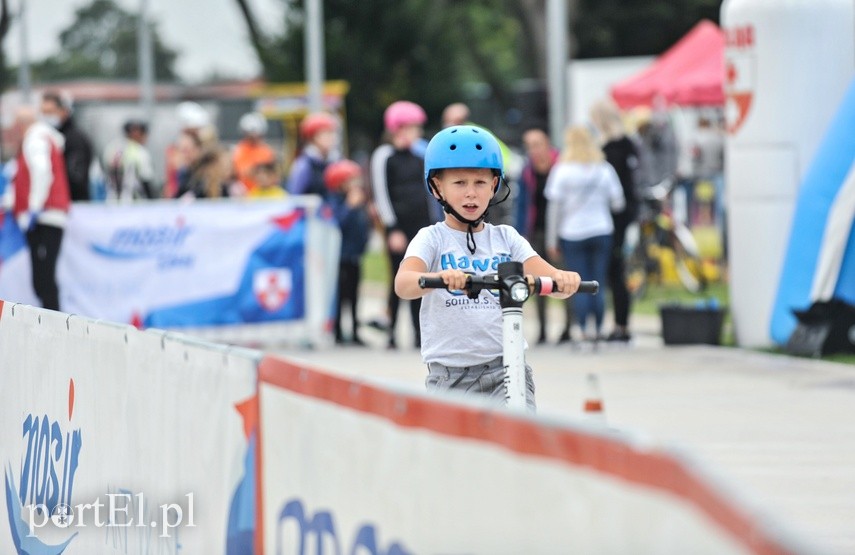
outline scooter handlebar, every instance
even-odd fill
[[[421,276],[419,279],[419,286],[424,289],[444,289],[446,286],[442,279],[438,277]],[[582,293],[597,294],[599,290],[599,283],[596,281],[582,281],[577,292]],[[473,281],[471,277],[467,279],[467,285]],[[479,281],[485,281],[483,277],[478,277]],[[495,284],[498,285],[498,280],[497,282],[494,277],[491,281],[495,281]]]

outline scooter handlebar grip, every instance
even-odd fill
[[[543,276],[536,279],[536,287],[539,286],[539,289],[535,292],[538,294],[544,296],[551,294],[552,292],[556,290],[554,282],[551,277]]]
[[[419,287],[425,289],[425,288],[432,289],[439,289],[446,288],[446,285],[442,279],[438,277],[431,277],[423,276],[419,278]]]
[[[599,283],[595,280],[590,281],[582,281],[579,286],[578,292],[581,293],[597,294],[599,290]]]
[[[535,294],[543,295],[547,295],[560,290],[556,288],[552,279],[548,277],[540,277],[534,279],[534,290]],[[584,293],[597,294],[599,290],[599,283],[596,281],[582,281],[577,292],[580,293]]]

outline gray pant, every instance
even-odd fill
[[[434,362],[427,364],[429,373],[425,381],[427,390],[431,392],[449,390],[459,391],[468,394],[476,394],[485,395],[494,401],[496,405],[506,405],[507,387],[505,383],[505,373],[502,356],[486,363],[465,367],[450,367]],[[525,367],[526,385],[526,402],[528,410],[532,412],[536,412],[535,393],[532,369],[527,363]]]

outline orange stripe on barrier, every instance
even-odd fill
[[[2,315],[3,311],[4,301],[2,300],[0,300],[0,320],[2,320]]]
[[[599,400],[586,400],[583,408],[584,412],[603,412],[603,403]]]
[[[617,440],[537,422],[503,411],[483,409],[398,393],[268,356],[263,359],[259,367],[259,381],[349,409],[381,417],[401,427],[418,428],[453,437],[485,442],[503,447],[518,454],[542,457],[592,469],[607,475],[674,495],[694,505],[757,555],[790,555],[796,553],[765,533],[752,518],[694,475],[676,459],[661,451],[641,451]]]

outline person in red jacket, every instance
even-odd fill
[[[14,180],[15,198],[13,212],[21,231],[26,235],[31,257],[33,287],[44,308],[59,310],[59,293],[56,281],[56,266],[70,203],[70,188],[63,154],[64,138],[58,131],[45,123],[36,120],[35,109],[21,106],[16,112],[15,129],[23,136],[17,157],[17,170]]]

